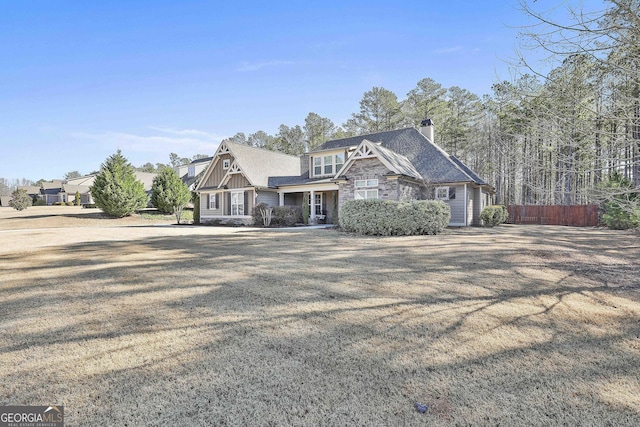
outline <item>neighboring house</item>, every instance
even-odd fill
[[[232,143],[222,143],[198,188],[201,196],[201,221],[216,220],[222,222],[250,223],[250,208],[257,203],[264,202],[271,206],[284,205],[302,206],[304,197],[308,197],[310,208],[310,222],[335,222],[335,215],[347,200],[375,198],[400,201],[409,200],[440,199],[451,206],[451,226],[464,226],[479,224],[480,213],[484,207],[491,204],[493,189],[458,159],[448,154],[433,142],[433,124],[427,119],[420,129],[408,128],[329,141],[313,151],[299,158]],[[242,194],[244,204],[239,203]]]
[[[213,158],[214,157],[209,157],[205,158],[197,159],[186,165],[182,165],[174,168],[174,169],[183,182],[188,186],[191,191],[195,190],[196,185],[196,181],[197,177],[207,169]]]
[[[0,197],[0,207],[6,207],[10,206],[9,203],[12,199],[12,196],[10,195],[3,195],[1,196]]]
[[[62,191],[59,196],[59,201],[71,202],[75,202],[76,193],[80,194],[80,205],[93,204],[94,202],[90,193],[90,187],[86,185],[76,185],[65,183],[63,187]]]
[[[61,190],[58,196],[60,202],[74,201],[76,192],[79,192],[81,197],[81,204],[95,204],[90,192],[90,188],[94,183],[96,176],[95,174],[71,179],[62,185]],[[154,177],[158,174],[152,173],[135,171],[136,179],[142,182],[146,193],[150,196]]]
[[[28,185],[30,186],[19,186],[16,188],[23,190],[25,190],[29,196],[33,199],[34,198],[39,199],[43,198],[42,192],[41,191],[41,187],[32,185]]]
[[[41,183],[41,191],[42,197],[45,201],[47,205],[51,205],[57,202],[66,202],[66,198],[60,196],[63,192],[63,180],[53,180],[51,181],[45,181]]]

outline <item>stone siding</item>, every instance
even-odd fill
[[[422,196],[424,186],[419,183],[399,178],[385,176],[390,172],[388,168],[381,163],[377,158],[368,158],[355,161],[345,174],[349,178],[347,182],[339,184],[339,206],[341,207],[345,201],[354,200],[355,186],[355,181],[361,179],[378,179],[378,195],[379,199],[405,201],[424,198]]]

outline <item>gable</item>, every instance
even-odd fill
[[[383,147],[379,144],[375,144],[365,138],[353,151],[341,171],[338,171],[336,177],[343,175],[350,169],[353,163],[366,159],[375,159],[386,168],[388,174],[402,175],[419,180],[423,179],[420,174],[406,157],[392,151]]]
[[[225,185],[229,188],[237,188],[250,186],[259,187],[269,187],[269,176],[290,175],[300,175],[300,158],[251,146],[228,142],[221,143],[197,190],[208,188],[219,188]],[[226,169],[225,160],[229,161]]]
[[[413,127],[395,130],[329,141],[318,148],[322,150],[334,149],[340,147],[352,147],[359,146],[364,139],[377,143],[382,147],[397,155],[402,156],[413,166],[425,182],[430,183],[474,182],[479,185],[487,184],[461,162],[451,156],[435,144],[430,141]]]

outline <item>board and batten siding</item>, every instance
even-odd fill
[[[232,189],[219,192],[201,193],[200,197],[201,207],[200,211],[202,218],[211,217],[230,216],[231,196]],[[253,190],[245,190],[243,191],[245,210],[245,216],[250,216],[254,206]],[[214,195],[218,196],[217,209],[209,209],[209,197]]]
[[[233,159],[232,156],[228,154],[221,154],[214,168],[209,176],[205,182],[202,186],[204,188],[217,187],[225,175],[227,171],[223,169],[223,164],[225,159],[230,159],[232,163]]]

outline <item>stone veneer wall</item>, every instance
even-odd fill
[[[380,199],[405,201],[415,199],[421,199],[422,189],[423,186],[417,183],[394,177],[387,177],[386,174],[390,172],[388,168],[381,163],[377,158],[367,158],[355,161],[345,174],[349,178],[347,182],[339,184],[339,206],[341,207],[345,201],[354,200],[355,184],[355,179],[378,179],[378,196]]]

